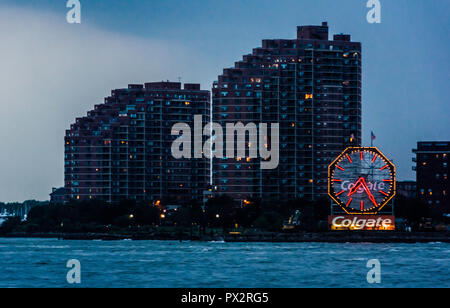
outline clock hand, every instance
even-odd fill
[[[361,177],[355,184],[353,188],[349,191],[348,197],[352,196],[353,194],[357,192],[357,191],[360,187],[362,184],[361,178],[362,179]]]
[[[364,178],[362,178],[362,184],[364,189],[368,195],[370,200],[371,200],[373,204],[374,203],[375,206],[379,206],[378,205],[373,195],[370,191],[366,183]]]

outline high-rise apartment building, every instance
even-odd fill
[[[417,183],[417,193],[418,197],[426,202],[435,209],[447,214],[450,209],[450,200],[449,196],[450,190],[450,185],[449,176],[450,170],[449,166],[450,160],[450,141],[444,142],[435,142],[418,142],[417,149],[412,150],[417,156],[412,160],[417,163],[412,169],[416,171]]]
[[[329,40],[328,26],[325,21],[321,26],[298,26],[297,39],[274,39],[262,41],[262,47],[255,48],[232,68],[225,69],[213,86],[213,120],[225,127],[228,122],[280,123],[280,136],[279,143],[280,157],[279,168],[272,170],[260,170],[260,159],[236,158],[213,159],[213,183],[218,189],[218,194],[225,194],[240,200],[251,197],[261,198],[267,200],[314,199],[327,196],[327,166],[348,146],[361,146],[361,43],[351,41],[350,35],[342,34],[334,35],[333,40]],[[269,137],[265,145],[270,146]]]
[[[210,91],[200,90],[200,84],[184,84],[184,90],[179,82],[156,82],[143,85],[130,85],[125,89],[113,90],[111,96],[105,98],[105,103],[98,105],[84,117],[77,119],[66,132],[65,143],[65,186],[69,199],[81,200],[98,199],[110,202],[118,202],[124,199],[132,199],[140,201],[162,202],[169,204],[184,202],[194,199],[202,200],[204,191],[210,182],[210,162],[206,159],[175,159],[171,153],[172,142],[179,136],[171,136],[172,125],[181,122],[193,127],[194,115],[203,115],[203,121],[210,121]]]

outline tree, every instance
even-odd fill
[[[16,230],[19,225],[20,227],[21,223],[21,218],[19,217],[11,217],[13,218],[8,218],[0,227],[0,234],[7,234],[12,232]]]
[[[205,206],[207,221],[210,226],[215,227],[232,227],[234,219],[235,206],[233,201],[230,197],[221,195],[223,196],[218,196],[211,199],[207,202]]]

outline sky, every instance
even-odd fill
[[[450,140],[449,67],[449,24],[450,0],[381,0],[381,24],[370,24],[366,21],[367,9],[365,0],[165,0],[81,0],[81,24],[67,24],[66,19],[66,0],[0,0],[0,201],[48,200],[51,188],[64,186],[64,134],[77,117],[83,116],[115,88],[123,88],[132,83],[166,80],[201,83],[203,89],[209,89],[223,68],[230,67],[254,48],[261,46],[261,40],[278,38],[295,39],[298,25],[317,25],[326,20],[330,27],[330,35],[337,33],[350,33],[354,41],[363,42],[363,144],[370,145],[370,132],[374,131],[377,138],[375,144],[397,165],[398,180],[415,179],[412,158],[417,141]]]

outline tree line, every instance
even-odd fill
[[[138,202],[126,199],[118,204],[109,204],[98,200],[80,201],[71,201],[66,204],[35,203],[31,208],[25,221],[19,218],[10,219],[0,226],[0,233],[5,234],[13,232],[34,233],[64,232],[69,233],[97,232],[102,233],[106,232],[141,231],[145,232],[153,228],[162,226],[189,229],[196,228],[201,232],[206,233],[208,229],[216,229],[231,230],[240,228],[270,231],[281,231],[284,222],[297,211],[301,212],[300,219],[300,230],[315,232],[320,231],[326,231],[328,215],[330,214],[330,200],[324,199],[315,201],[301,200],[294,200],[286,202],[266,202],[256,199],[246,200],[243,204],[238,204],[232,199],[226,196],[218,196],[211,199],[204,205],[197,201],[188,202],[175,209],[169,209],[146,202]],[[411,199],[397,198],[395,205],[396,218],[402,218],[416,230],[425,217],[432,217],[436,223],[442,221],[442,216],[435,215],[428,205],[417,199]]]

